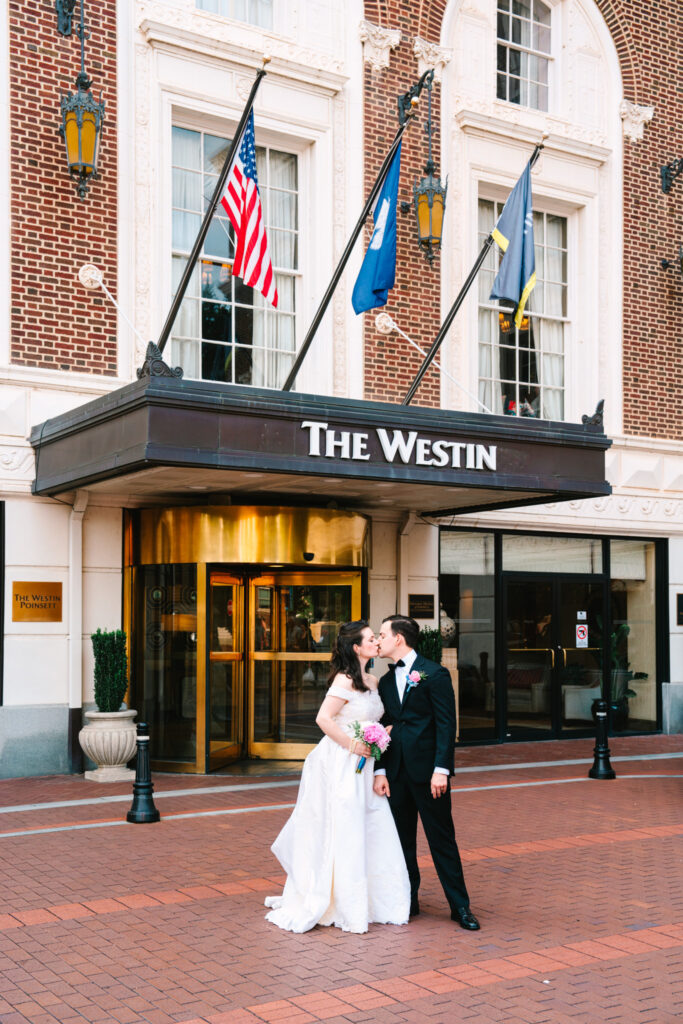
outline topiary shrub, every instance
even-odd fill
[[[441,664],[443,644],[442,637],[439,629],[433,628],[421,628],[420,633],[417,650],[424,657],[438,664]]]
[[[119,711],[128,686],[126,642],[126,634],[123,630],[105,631],[98,629],[91,637],[95,659],[94,678],[94,694],[97,707],[100,712],[115,712]]]

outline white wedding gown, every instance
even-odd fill
[[[305,759],[296,807],[271,848],[288,875],[282,896],[265,898],[265,905],[272,908],[265,918],[283,929],[299,933],[319,925],[334,925],[348,932],[366,933],[369,923],[406,924],[409,918],[410,888],[405,861],[387,798],[373,792],[374,760],[369,757],[360,775],[356,773],[358,758],[326,735]],[[353,736],[353,722],[379,721],[383,713],[383,704],[376,691],[359,692],[332,685],[326,693],[347,701],[334,719]]]

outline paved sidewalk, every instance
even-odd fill
[[[362,937],[320,927],[300,936],[283,933],[264,921],[263,896],[281,889],[281,870],[268,848],[296,801],[297,776],[277,775],[155,776],[155,798],[163,819],[158,825],[126,825],[131,786],[99,786],[76,777],[0,781],[0,1024],[258,1024],[464,1022],[471,1024],[668,1024],[683,1018],[683,737],[614,738],[610,743],[617,781],[587,780],[593,743],[587,740],[459,749],[453,801],[455,822],[474,909],[483,924],[480,933],[467,933],[452,924],[423,841],[422,914],[405,927],[374,926]]]

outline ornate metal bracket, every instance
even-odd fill
[[[399,124],[404,124],[412,109],[412,101],[419,97],[426,84],[430,89],[434,78],[434,69],[428,69],[421,77],[408,91],[398,97],[398,114]]]
[[[663,259],[660,262],[662,269],[667,270],[672,267],[677,267],[680,274],[683,276],[683,244],[679,248],[678,258],[672,259],[673,260]]]
[[[601,428],[603,427],[604,400],[602,398],[598,403],[595,412],[592,416],[585,414],[582,417],[582,423],[586,426],[597,426]]]
[[[146,357],[142,366],[137,371],[137,376],[139,380],[145,377],[169,377],[179,379],[183,377],[184,373],[181,367],[171,368],[164,362],[161,351],[153,342],[149,342],[146,352]]]
[[[72,33],[72,21],[76,0],[55,0],[55,8],[57,15],[58,22],[57,27],[58,32],[64,36],[70,36]]]
[[[672,185],[676,177],[683,172],[683,158],[679,158],[660,168],[662,192],[669,193]]]

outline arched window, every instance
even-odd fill
[[[551,40],[550,35],[551,12],[549,7],[540,0],[498,0],[497,23],[497,98],[510,102],[544,111],[548,110],[548,84]]]

